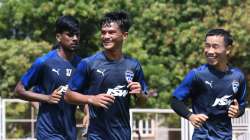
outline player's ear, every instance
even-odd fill
[[[123,32],[123,39],[126,40],[128,36],[128,32]]]
[[[56,36],[57,41],[60,42],[61,40],[61,34],[57,33]]]
[[[226,47],[226,55],[230,55],[230,54],[232,47],[231,45],[227,46]]]

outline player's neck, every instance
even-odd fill
[[[73,59],[74,55],[74,52],[63,50],[65,49],[59,48],[57,52],[58,52],[58,55],[64,59],[69,61]]]
[[[121,50],[104,50],[104,53],[106,57],[110,60],[112,60],[116,61],[121,59],[122,57],[123,59],[123,54]]]
[[[226,64],[223,64],[215,66],[215,69],[222,72],[227,72],[229,70],[229,66]]]

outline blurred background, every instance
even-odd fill
[[[230,60],[231,64],[242,69],[245,74],[248,81],[250,80],[250,63],[249,59],[250,55],[250,0],[115,0],[36,0],[0,0],[0,91],[1,95],[0,100],[1,138],[8,139],[28,138],[33,139],[33,129],[35,125],[36,111],[26,102],[16,100],[13,91],[16,84],[20,77],[27,69],[36,58],[48,52],[52,47],[55,42],[55,22],[58,17],[62,15],[71,15],[76,17],[81,23],[81,48],[78,53],[82,58],[90,55],[101,49],[100,43],[99,20],[106,12],[123,9],[129,12],[133,20],[133,24],[123,48],[127,54],[136,58],[141,62],[150,91],[150,97],[145,110],[141,109],[131,111],[132,122],[134,134],[134,139],[146,139],[145,135],[140,134],[144,132],[149,134],[156,122],[168,130],[173,127],[171,134],[164,131],[160,135],[162,139],[179,140],[183,134],[182,128],[185,123],[175,114],[170,110],[169,101],[172,92],[189,70],[205,62],[203,54],[204,40],[206,32],[212,28],[223,28],[230,31],[233,36],[234,42],[234,46]],[[81,124],[82,112],[76,113]],[[156,119],[161,113],[164,117]],[[160,132],[162,129],[158,129],[154,132]],[[150,139],[161,139],[153,137]],[[250,130],[247,124],[246,129]],[[168,134],[164,138],[163,134]]]

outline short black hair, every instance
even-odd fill
[[[231,46],[233,44],[233,40],[231,35],[229,31],[222,29],[212,29],[208,31],[205,38],[206,40],[208,36],[223,36],[224,38],[224,42],[226,47],[229,46]]]
[[[78,20],[72,16],[66,15],[67,16],[62,16],[57,19],[56,24],[56,28],[55,32],[57,33],[61,33],[65,31],[69,31],[71,33],[79,33],[80,31],[80,25]]]
[[[105,14],[100,23],[100,25],[101,27],[107,25],[108,25],[113,22],[118,24],[119,28],[124,32],[128,32],[128,31],[131,26],[131,20],[129,14],[125,11],[121,10],[121,11],[110,12]]]

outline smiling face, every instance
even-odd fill
[[[224,37],[219,35],[215,35],[211,36],[207,36],[205,43],[204,53],[206,57],[207,61],[208,64],[213,66],[217,69],[219,70],[223,70],[227,68],[227,55],[228,55],[230,51],[229,49],[229,45],[228,47],[226,46],[224,41]]]
[[[120,28],[117,23],[113,22],[110,22],[112,23],[102,25],[101,30],[101,38],[102,44],[105,50],[112,50],[112,51],[116,50],[121,51],[123,42],[125,38],[126,40],[128,33],[129,32],[123,32]]]

